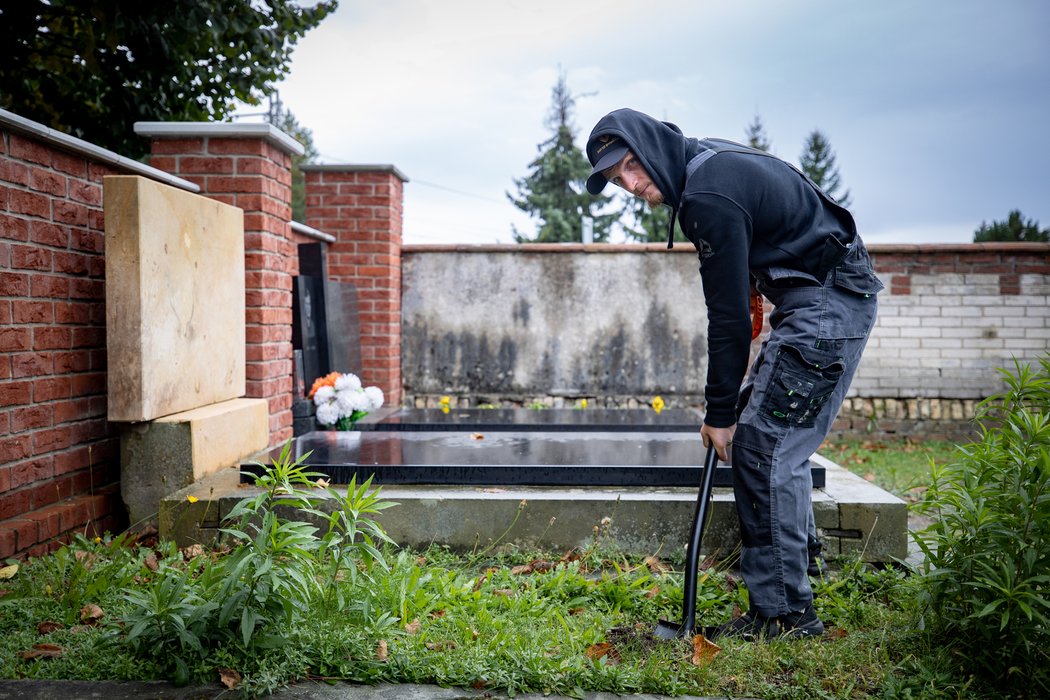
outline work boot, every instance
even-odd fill
[[[811,603],[801,611],[791,612],[778,617],[767,617],[749,612],[711,630],[708,636],[712,641],[724,637],[741,639],[748,641],[768,640],[779,637],[794,639],[823,635],[825,630],[823,624],[816,614]]]

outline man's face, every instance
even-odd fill
[[[641,163],[632,151],[628,150],[627,154],[615,165],[602,172],[608,181],[645,200],[652,208],[664,202],[664,198]]]

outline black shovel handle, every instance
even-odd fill
[[[706,456],[704,470],[693,519],[690,540],[687,547],[687,551],[683,597],[683,617],[680,634],[684,636],[691,635],[695,627],[697,582],[700,546],[706,521],[717,461],[717,453],[713,444],[708,449]]]

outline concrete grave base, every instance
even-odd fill
[[[399,545],[417,547],[439,544],[466,551],[485,549],[491,545],[547,548],[559,551],[588,546],[598,537],[600,543],[633,553],[681,555],[687,541],[697,494],[696,489],[680,488],[431,487],[390,485],[382,488],[382,498],[400,504],[381,513],[377,520]],[[814,460],[827,470],[827,486],[813,492],[815,518],[828,555],[858,553],[865,562],[886,563],[907,557],[907,506],[902,500],[825,459],[815,455]],[[161,499],[160,533],[182,546],[213,541],[220,521],[238,500],[259,493],[254,487],[240,484],[238,469],[226,469]],[[705,532],[702,552],[728,554],[739,545],[739,532],[731,488],[715,489],[711,520]],[[191,494],[200,500],[191,504],[187,499]]]
[[[127,426],[121,436],[121,491],[132,524],[154,521],[161,498],[233,464],[267,447],[269,439],[269,416],[267,400],[261,399],[238,398],[170,415],[151,421]]]

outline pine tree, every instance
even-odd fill
[[[747,137],[747,142],[750,147],[767,152],[771,152],[771,144],[765,132],[764,126],[761,121],[760,116],[756,113],[753,122],[746,128],[745,133]]]
[[[649,206],[643,199],[632,196],[626,196],[624,205],[621,211],[620,218],[623,231],[628,240],[645,243],[650,242],[665,242],[668,234],[669,218],[672,210],[667,206],[661,205],[654,208]],[[676,221],[675,226],[674,242],[684,242],[688,240],[681,230],[680,225]]]
[[[573,121],[576,99],[569,90],[562,72],[552,92],[551,106],[545,125],[553,131],[552,137],[538,146],[539,156],[529,164],[531,172],[526,178],[514,180],[518,194],[517,198],[507,193],[508,198],[516,207],[541,221],[534,239],[512,227],[515,242],[580,242],[582,238],[582,219],[589,216],[593,221],[593,242],[607,242],[617,214],[604,214],[598,213],[612,198],[606,195],[591,196],[586,190],[585,183],[591,168],[584,154],[574,143],[575,135]]]
[[[1019,210],[1013,210],[1009,212],[1007,222],[995,221],[989,226],[984,221],[974,234],[974,242],[1050,242],[1050,229],[1039,229],[1037,221],[1030,219],[1025,222]]]
[[[820,130],[814,130],[809,135],[806,140],[804,149],[800,157],[800,168],[807,175],[828,195],[834,199],[843,207],[849,207],[851,202],[849,189],[840,196],[837,193],[842,186],[841,179],[835,160],[835,155],[825,135]]]

